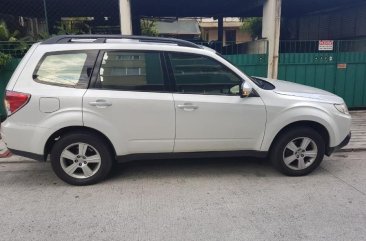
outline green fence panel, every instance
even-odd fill
[[[366,107],[366,52],[332,52],[330,53],[281,53],[279,57],[279,67],[278,78],[285,80],[323,89],[341,96],[345,101],[349,107]]]
[[[336,88],[335,93],[343,97],[347,103],[351,107],[366,107],[366,95],[365,97],[366,89],[366,52],[342,52],[338,53],[338,57],[337,61],[338,63],[336,72],[337,80]]]
[[[366,87],[366,64],[359,64],[362,66],[357,65],[357,69],[355,75],[355,81],[356,79],[354,86],[355,91],[354,95],[353,104],[355,106],[360,106],[364,105],[365,102],[366,104],[366,91],[365,93]]]
[[[267,54],[238,54],[236,55],[225,55],[225,58],[236,66],[245,73],[251,76],[267,77]]]
[[[8,64],[0,68],[0,101],[1,99],[0,108],[0,115],[2,119],[5,115],[6,117],[6,113],[4,105],[4,95],[6,86],[12,75],[14,71],[19,63],[21,59],[17,58],[13,58]]]
[[[366,107],[366,100],[365,96],[366,90],[366,73],[365,71],[366,67],[366,63],[347,63],[345,68],[337,68],[336,75],[336,84],[335,93],[343,97],[347,104],[351,107]]]
[[[326,90],[330,92],[334,92],[335,74],[336,66],[332,65],[308,65],[303,64],[299,65],[280,65],[279,70],[278,79],[286,80],[289,81],[318,88]]]

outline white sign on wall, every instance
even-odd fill
[[[319,40],[319,45],[318,50],[321,51],[333,51],[334,41],[332,40]]]

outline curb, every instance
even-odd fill
[[[335,152],[335,153],[342,152],[359,152],[366,151],[366,148],[352,148],[348,149],[341,149]]]

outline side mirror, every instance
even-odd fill
[[[243,98],[249,97],[253,90],[252,86],[249,83],[245,81],[243,81],[242,85],[241,83],[240,93],[240,97]]]

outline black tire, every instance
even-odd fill
[[[101,181],[107,177],[111,169],[114,162],[113,152],[108,144],[104,138],[96,134],[88,132],[78,132],[64,135],[55,143],[51,151],[51,164],[54,171],[57,176],[65,182],[72,185],[78,185],[78,186],[94,184]],[[83,143],[87,144],[86,152],[91,153],[99,154],[100,160],[97,164],[93,163],[89,163],[86,165],[97,165],[98,168],[95,168],[95,173],[88,177],[82,177],[78,178],[71,176],[71,175],[84,175],[82,167],[77,167],[74,173],[70,175],[68,174],[64,170],[66,164],[60,164],[66,162],[64,161],[70,162],[71,159],[65,158],[61,159],[61,154],[67,147],[74,148],[73,145],[79,145],[76,143]],[[83,165],[83,158],[73,161],[75,162],[79,161],[78,165]],[[78,170],[82,174],[76,174]],[[70,165],[75,163],[71,161]],[[72,154],[79,152],[77,151]],[[64,165],[64,168],[61,166]],[[84,160],[88,160],[87,158]]]
[[[277,170],[278,169],[281,173],[290,176],[301,176],[306,175],[310,173],[318,167],[322,161],[324,157],[325,151],[325,142],[322,136],[317,132],[313,129],[308,127],[298,127],[289,130],[279,136],[275,141],[271,149],[270,156],[271,161]],[[316,158],[312,159],[312,163],[309,161],[306,168],[299,170],[295,170],[286,165],[284,155],[287,157],[284,152],[292,151],[285,147],[292,141],[303,137],[310,138],[316,144],[317,152]],[[299,162],[297,159],[293,162],[296,169],[296,161]],[[295,153],[293,155],[297,156]],[[309,156],[309,160],[311,159]],[[301,141],[301,139],[298,140]],[[291,154],[288,155],[291,156]]]

